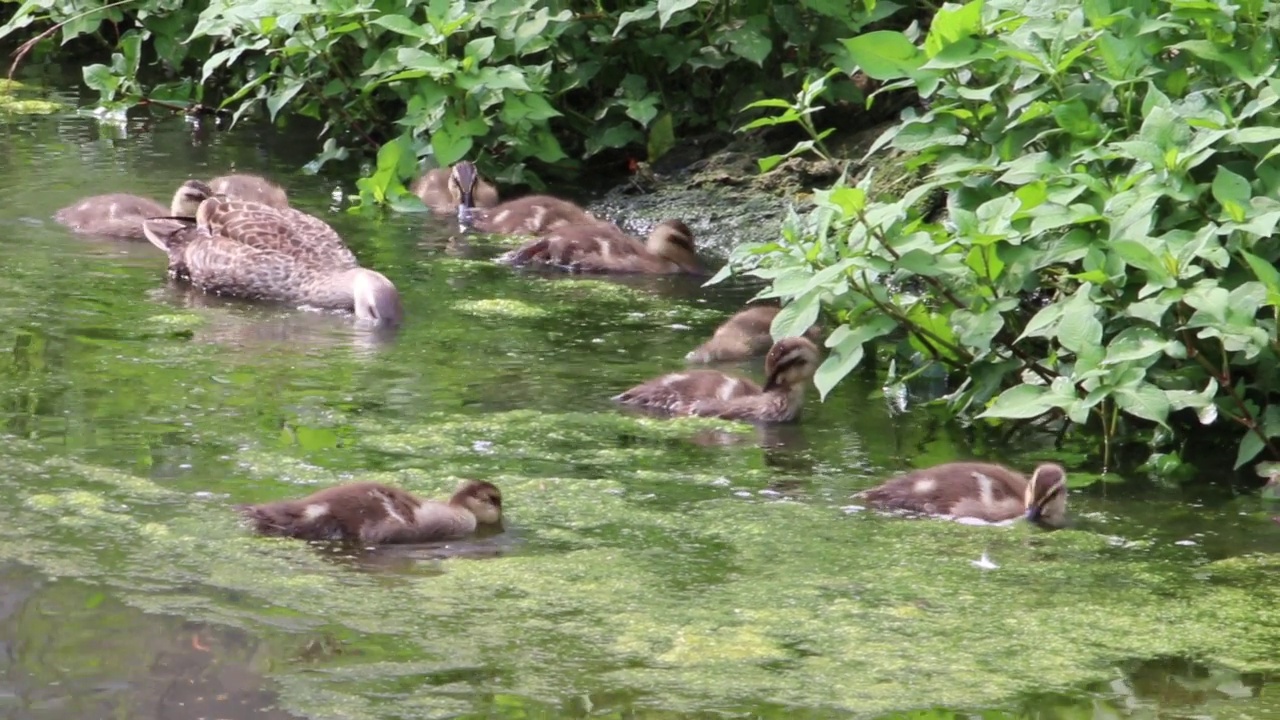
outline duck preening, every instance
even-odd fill
[[[144,223],[146,219],[165,215],[184,216],[193,216],[199,204],[208,195],[209,187],[199,181],[186,181],[176,190],[168,208],[151,199],[129,194],[117,193],[88,197],[56,212],[54,220],[78,233],[123,239],[145,240]]]
[[[629,235],[611,223],[595,222],[563,226],[499,258],[503,262],[518,266],[540,266],[587,273],[707,274],[706,269],[698,257],[691,232],[681,220],[667,220],[656,226],[645,243]]]
[[[383,325],[398,325],[402,318],[402,308],[397,288],[381,273],[362,267],[334,229],[319,219],[291,208],[273,208],[264,204],[214,195],[210,187],[198,181],[187,181],[194,191],[205,195],[193,217],[167,217],[150,219],[143,224],[148,239],[168,254],[170,273],[207,292],[253,300],[265,300],[351,311],[360,319]]]
[[[356,541],[369,544],[415,543],[463,538],[473,533],[481,526],[500,528],[502,519],[502,495],[497,487],[485,481],[464,481],[446,502],[423,500],[404,490],[379,483],[363,482],[330,487],[303,498],[255,505],[241,505],[236,508],[259,534],[320,541],[327,540]]]
[[[693,370],[665,375],[630,389],[613,398],[620,403],[654,410],[673,415],[691,415],[759,422],[788,422],[797,419],[803,406],[805,387],[812,378],[822,359],[820,351],[812,341],[802,337],[780,339],[770,350],[765,361],[766,381],[762,388],[750,380],[711,370]]]
[[[442,214],[460,213],[464,210],[476,208],[490,208],[500,203],[497,189],[483,179],[472,162],[462,161],[448,168],[435,168],[416,180],[411,189],[433,213]],[[471,215],[463,213],[466,218]]]
[[[872,506],[937,516],[974,518],[989,522],[1000,522],[1021,517],[1047,527],[1061,527],[1066,523],[1067,493],[1065,470],[1058,464],[1048,463],[1038,465],[1029,479],[1020,473],[998,464],[974,462],[955,462],[911,471],[858,495]]]
[[[489,208],[480,208],[460,216],[465,224],[479,231],[498,234],[515,234],[540,235],[567,225],[599,222],[596,217],[574,203],[548,195],[531,195],[507,201]]]
[[[716,329],[713,337],[685,356],[689,362],[700,363],[733,362],[765,354],[772,345],[771,325],[781,308],[774,306],[758,305],[749,307],[735,314]],[[821,338],[821,327],[815,324],[804,333],[805,337],[817,344]]]

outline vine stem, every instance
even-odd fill
[[[101,12],[116,7],[133,3],[138,0],[115,0],[117,1],[99,7],[93,8],[72,16],[56,24],[20,45],[13,53],[14,59],[9,68],[7,79],[11,80],[19,64],[37,43],[47,38],[67,24],[97,12]]]

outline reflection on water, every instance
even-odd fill
[[[259,670],[261,642],[244,633],[221,626],[186,622],[176,617],[146,614],[124,606],[104,591],[71,581],[49,581],[18,565],[0,565],[0,716],[38,720],[121,717],[161,720],[202,720],[215,717],[230,720],[285,720],[297,717],[275,707],[277,699]]]

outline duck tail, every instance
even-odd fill
[[[372,321],[383,326],[397,326],[402,321],[403,311],[399,294],[393,283],[380,273],[366,268],[360,268],[355,271],[352,284],[354,312],[358,318]]]

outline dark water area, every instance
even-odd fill
[[[1280,598],[1275,587],[1280,511],[1253,494],[1129,478],[1072,490],[1073,528],[1055,533],[890,518],[856,509],[852,494],[899,470],[974,456],[965,433],[917,406],[883,399],[873,378],[853,377],[823,403],[813,394],[798,425],[768,430],[716,422],[658,420],[618,411],[608,397],[647,378],[684,367],[683,357],[755,291],[739,282],[707,288],[683,278],[603,280],[514,271],[491,261],[506,245],[459,235],[448,218],[344,211],[358,175],[348,164],[303,174],[319,143],[306,134],[241,125],[228,133],[199,128],[180,118],[114,123],[71,113],[0,120],[0,549],[0,716],[17,718],[858,717],[1280,717],[1273,674],[1280,665]],[[263,174],[285,186],[294,205],[333,224],[363,261],[394,280],[405,301],[406,323],[393,337],[369,333],[344,316],[212,298],[167,281],[164,258],[151,245],[75,237],[50,219],[54,211],[86,195],[126,191],[165,200],[182,180],[237,171]],[[300,495],[352,478],[384,481],[439,498],[465,477],[488,479],[504,489],[509,532],[482,540],[356,553],[247,536],[228,506]],[[1054,455],[1049,441],[982,455],[1024,467]],[[693,226],[714,246],[716,228]],[[758,362],[737,369],[759,379]]]

